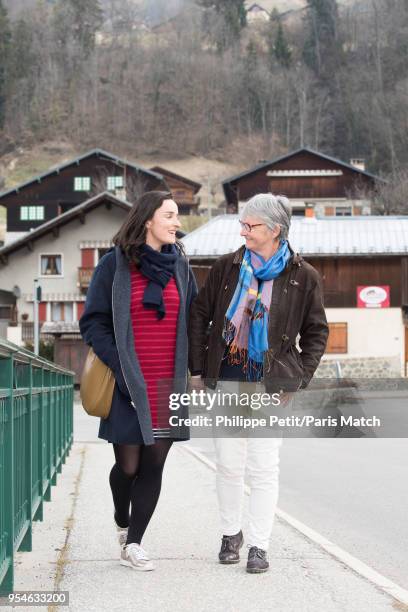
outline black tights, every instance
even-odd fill
[[[140,543],[154,511],[160,495],[163,468],[173,440],[165,439],[157,439],[154,445],[145,446],[141,445],[113,444],[116,461],[110,473],[109,479],[112,492],[115,510],[115,518],[119,526],[124,527],[129,526],[127,544],[134,542]],[[129,509],[131,503],[131,513],[129,518]]]

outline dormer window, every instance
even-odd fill
[[[74,180],[74,191],[90,191],[91,187],[91,178],[89,177],[75,177]]]
[[[28,221],[37,220],[44,220],[44,206],[20,206],[20,220]]]
[[[124,185],[123,176],[108,176],[107,179],[107,190],[112,191],[116,189],[122,189]]]

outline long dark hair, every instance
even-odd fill
[[[140,247],[146,243],[146,222],[152,219],[157,209],[160,208],[164,200],[173,199],[172,193],[163,191],[150,191],[143,194],[134,204],[123,224],[112,240],[116,246],[120,246],[129,261],[139,264],[139,257]],[[184,255],[184,250],[183,245],[178,241],[176,241],[176,248]]]

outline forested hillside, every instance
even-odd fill
[[[5,0],[0,1],[0,155],[47,141],[64,140],[81,149],[99,146],[136,157],[153,156],[172,158],[199,155],[240,165],[243,161],[247,165],[305,144],[347,160],[353,156],[365,157],[370,170],[384,174],[406,167],[408,160],[408,127],[406,110],[408,95],[408,2],[404,0],[380,0],[342,4],[332,0],[308,0],[298,20],[288,19],[275,10],[269,21],[248,24],[244,0],[173,0],[173,18],[157,10],[172,3],[142,3],[131,0],[40,0],[34,4],[13,0],[14,9],[9,16]],[[148,16],[154,5],[157,14]]]

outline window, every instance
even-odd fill
[[[336,206],[336,216],[352,216],[352,207],[350,206]]]
[[[108,176],[107,179],[107,189],[110,190],[114,190],[118,188],[123,188],[124,185],[122,176]]]
[[[62,255],[52,254],[46,254],[40,256],[40,275],[43,276],[51,275],[54,276],[62,276]]]
[[[75,177],[74,182],[74,191],[90,191],[91,187],[91,178],[89,177]]]
[[[20,220],[44,220],[44,206],[20,206]]]
[[[73,302],[51,302],[51,322],[73,322]]]
[[[326,353],[347,353],[348,349],[347,344],[347,335],[348,337],[347,323],[329,323],[329,336],[327,345],[326,349]]]
[[[67,302],[63,304],[64,308],[64,321],[67,322],[72,322],[73,320],[73,303],[71,302]]]
[[[0,319],[9,320],[11,319],[11,310],[12,306],[10,305],[0,305]]]
[[[63,320],[62,317],[62,308],[63,304],[58,302],[55,302],[51,303],[51,321],[54,322],[58,322]]]

